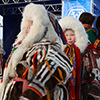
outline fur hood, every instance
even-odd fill
[[[54,41],[58,42],[59,40],[58,36],[53,27],[49,19],[47,10],[45,8],[43,5],[35,4],[31,3],[27,5],[24,9],[23,13],[22,17],[23,16],[21,24],[21,30],[17,37],[17,38],[14,44],[15,44],[20,41],[22,41],[22,45],[25,47],[29,46],[29,47],[33,45],[31,44],[38,42],[43,39],[45,38],[45,40],[48,40],[52,42],[56,42]],[[30,31],[27,36],[26,36],[25,32],[27,27],[28,21],[31,21],[29,20],[33,21],[33,23],[30,29]],[[47,29],[46,35],[44,34]]]
[[[83,53],[86,48],[88,44],[88,35],[87,35],[83,26],[80,21],[75,18],[71,16],[69,16],[62,18],[59,22],[59,23],[61,26],[64,32],[66,29],[72,29],[75,33],[76,40],[75,45],[79,48],[81,53]],[[64,44],[63,46],[63,50],[65,48]]]

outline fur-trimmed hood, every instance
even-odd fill
[[[43,5],[35,4],[31,3],[27,5],[24,9],[23,13],[22,17],[23,16],[21,24],[21,30],[17,37],[17,38],[14,44],[15,44],[20,41],[23,41],[22,44],[23,45],[25,46],[23,47],[32,46],[32,44],[38,42],[44,38],[47,40],[51,41],[52,42],[56,42],[54,41],[58,42],[59,40],[58,36],[53,27],[49,19],[47,10],[45,8]],[[33,23],[30,29],[30,31],[27,36],[26,36],[25,32],[27,28],[28,21],[31,21],[29,20],[33,21]],[[45,32],[46,30],[46,35],[44,34]]]
[[[83,26],[80,21],[75,18],[71,16],[67,16],[63,18],[59,21],[59,23],[61,26],[64,32],[66,29],[72,29],[75,33],[76,40],[75,45],[79,48],[81,53],[83,53],[86,48],[88,44],[88,35],[87,35]],[[64,44],[63,46],[63,50],[65,48]]]

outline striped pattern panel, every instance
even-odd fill
[[[28,64],[30,64],[30,66],[32,66],[33,60],[33,58],[32,60],[34,54],[37,52],[38,52],[37,59],[37,63],[36,61],[37,65],[37,68],[35,69],[38,69],[38,65],[42,65],[40,66],[40,70],[35,73],[37,73],[35,78],[39,80],[41,83],[45,84],[47,80],[51,77],[51,75],[50,71],[51,69],[52,74],[55,72],[58,67],[62,70],[63,70],[65,74],[66,74],[64,79],[66,80],[70,77],[71,73],[71,72],[73,69],[67,56],[63,53],[62,49],[60,49],[61,47],[57,44],[50,44],[50,42],[46,42],[48,43],[41,43],[34,46],[29,50],[26,56]],[[44,61],[47,61],[49,65],[50,69],[50,70],[49,71],[48,68],[47,63]]]
[[[43,96],[47,95],[47,87],[48,89],[52,88],[56,88],[54,87],[59,83],[65,84],[66,82],[72,74],[71,72],[73,69],[70,63],[69,59],[64,53],[62,50],[60,45],[55,43],[56,44],[53,44],[49,42],[46,42],[42,43],[38,43],[34,45],[33,46],[27,53],[26,56],[26,61],[24,62],[27,62],[28,66],[35,67],[36,73],[34,78],[30,84],[29,83],[29,87],[34,87],[32,88],[39,91],[37,92]],[[54,86],[49,88],[48,86],[51,84],[48,85],[48,83],[52,82],[51,80],[53,76],[57,82],[58,83],[54,83],[53,82]],[[33,66],[33,58],[35,53],[37,53],[37,54],[35,61],[35,65],[37,66]],[[59,68],[59,72],[58,70]]]

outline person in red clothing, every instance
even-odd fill
[[[66,56],[67,54],[73,67],[72,75],[70,79],[68,81],[66,85],[67,88],[69,92],[69,100],[79,100],[80,98],[79,87],[80,89],[80,79],[81,63],[81,53],[83,53],[86,48],[88,44],[88,37],[83,26],[80,21],[75,18],[70,16],[68,16],[63,18],[59,21],[59,22],[65,34],[67,40],[67,44],[66,45],[62,44],[63,51],[64,51]]]

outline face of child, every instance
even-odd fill
[[[75,42],[75,34],[73,30],[68,30],[65,32],[65,36],[67,40],[67,42],[70,46],[74,44]]]

